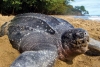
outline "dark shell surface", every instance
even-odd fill
[[[63,33],[67,30],[73,28],[74,28],[71,24],[66,21],[62,19],[56,18],[42,14],[32,13],[24,13],[26,14],[21,14],[16,16],[12,21],[11,19],[11,23],[9,25],[8,32],[9,30],[8,35],[9,39],[13,47],[15,48],[21,52],[29,50],[34,50],[32,49],[36,50],[35,49],[37,50],[40,49],[40,46],[36,46],[36,44],[42,43],[43,44],[42,46],[48,43],[48,44],[52,44],[55,45],[59,42],[61,41],[61,37],[62,33]],[[34,46],[33,43],[36,43]],[[32,48],[30,47],[35,46]],[[60,42],[59,44],[61,44]],[[44,50],[44,47],[43,48]]]
[[[66,29],[74,28],[70,23],[64,20],[59,18],[56,18],[51,16],[45,15],[44,14],[39,14],[39,13],[25,13],[25,14],[20,14],[16,16],[16,17],[14,18],[14,21],[11,21],[11,22],[14,22],[15,21],[15,22],[17,22],[18,25],[18,22],[15,20],[18,19],[19,21],[21,21],[19,22],[20,23],[20,22],[26,23],[26,22],[30,22],[28,23],[28,26],[30,26],[31,27],[30,25],[31,25],[31,22],[32,22],[32,24],[34,24],[35,26],[32,26],[32,27],[37,28],[37,27],[39,28],[42,27],[44,31],[45,29],[47,29],[47,31],[49,31],[49,33],[54,33],[54,31],[59,33],[58,34],[62,34],[61,32],[64,32]],[[34,22],[34,21],[36,21]],[[34,20],[35,19],[35,20]],[[36,22],[36,23],[35,22]],[[37,22],[38,22],[38,23]],[[45,27],[44,26],[45,26]],[[43,28],[44,27],[44,28]]]

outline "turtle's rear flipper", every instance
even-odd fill
[[[89,49],[86,53],[86,55],[93,56],[100,56],[100,41],[98,41],[92,38],[90,38],[89,47]]]
[[[10,67],[52,67],[54,64],[54,62],[57,56],[57,52],[48,50],[40,50],[38,51],[27,51],[21,54],[13,63]]]
[[[7,31],[9,22],[5,22],[0,28],[0,37],[1,37],[7,34]]]

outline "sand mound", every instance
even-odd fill
[[[9,67],[12,62],[20,55],[17,50],[13,49],[9,41],[7,36],[4,36],[0,38],[0,67]],[[63,16],[55,16],[61,18],[62,18],[68,21],[76,27],[78,28],[82,28],[87,30],[89,32],[90,36],[100,41],[100,22],[87,20],[77,19],[71,18],[73,17]],[[71,65],[69,65],[64,62],[63,61],[57,60],[54,67],[100,67],[100,56],[96,57],[91,57],[83,55],[79,55],[81,56],[77,56],[74,60],[74,63]],[[6,22],[12,19],[14,16],[4,16],[0,15],[0,26],[5,22]]]

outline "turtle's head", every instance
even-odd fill
[[[7,32],[8,22],[5,22],[0,28],[0,37],[1,37],[7,34]]]
[[[68,60],[71,60],[78,55],[85,53],[88,49],[89,36],[86,30],[79,28],[75,28],[77,29],[70,29],[65,32],[62,36],[61,38],[62,40],[62,47],[64,51],[63,53],[64,55],[67,59]],[[69,58],[70,59],[68,59],[68,58]]]

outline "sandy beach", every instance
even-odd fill
[[[85,20],[81,19],[77,19],[73,18],[70,16],[55,15],[55,16],[66,20],[76,27],[77,28],[82,28],[88,31],[90,36],[91,37],[95,39],[100,41],[100,21]],[[0,67],[9,67],[10,65],[20,54],[17,50],[13,49],[11,45],[7,36],[6,35],[2,37],[0,37]],[[80,55],[75,58],[72,65],[66,64],[65,62],[58,60],[56,62],[54,67],[100,67],[100,56],[94,57],[95,56],[91,56],[93,57],[87,56],[83,54],[84,55]],[[0,15],[0,26],[4,23],[11,20],[11,19],[15,17],[13,16],[4,16]]]

